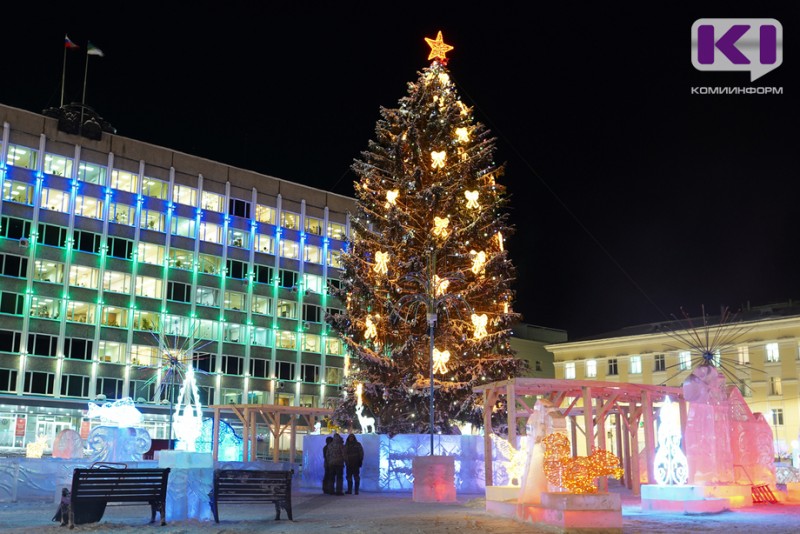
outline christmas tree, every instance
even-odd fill
[[[437,40],[429,39],[431,65],[422,71],[396,109],[382,108],[375,137],[352,167],[360,179],[355,184],[358,211],[352,218],[352,242],[343,257],[344,273],[338,296],[346,305],[346,312],[327,317],[330,324],[344,340],[352,358],[345,386],[345,397],[335,416],[344,425],[352,424],[355,408],[365,406],[376,416],[380,433],[430,433],[430,390],[432,374],[435,400],[433,432],[452,433],[456,422],[482,424],[481,397],[471,390],[476,385],[519,376],[525,363],[516,358],[508,342],[510,324],[518,317],[512,310],[514,270],[503,241],[511,232],[504,209],[508,199],[502,186],[497,183],[503,169],[492,161],[496,143],[484,126],[474,120],[471,110],[461,101],[446,66],[445,53],[451,49],[438,34]]]

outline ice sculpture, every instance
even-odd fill
[[[94,462],[119,462],[142,461],[142,455],[150,449],[151,443],[151,437],[145,429],[135,426],[141,424],[142,416],[131,398],[123,398],[112,403],[108,401],[102,405],[89,404],[88,418],[100,418],[102,424],[91,431],[87,440],[91,453],[90,459]]]
[[[566,421],[558,408],[545,399],[540,399],[535,404],[532,413],[527,422],[526,429],[528,444],[527,448],[528,454],[526,466],[524,470],[519,501],[523,503],[539,503],[541,499],[541,493],[548,491],[548,484],[544,474],[544,449],[543,440],[549,433],[559,433],[566,434]]]
[[[523,471],[527,462],[528,456],[528,440],[524,439],[520,441],[520,445],[519,449],[513,446],[506,438],[499,437],[493,433],[490,435],[494,449],[503,456],[506,460],[502,460],[498,454],[493,464],[503,467],[508,475],[510,485],[515,486],[519,486]]]
[[[685,485],[688,478],[688,468],[687,459],[680,447],[681,441],[680,415],[679,406],[671,402],[671,398],[667,397],[659,412],[658,443],[654,461],[654,469],[656,481],[659,485]]]
[[[242,461],[242,438],[236,434],[231,425],[224,421],[220,421],[218,456],[219,461]],[[212,452],[213,444],[213,427],[214,423],[213,419],[209,418],[202,422],[200,438],[198,439],[196,447],[197,452]]]
[[[737,387],[729,387],[730,417],[730,439],[734,463],[742,469],[735,469],[736,483],[744,485],[748,484],[776,486],[776,471],[774,463],[774,447],[772,430],[768,422],[760,412],[753,415]]]
[[[64,429],[58,433],[54,441],[52,456],[53,458],[72,459],[78,459],[83,458],[83,451],[84,443],[79,433],[71,429]]]
[[[202,420],[202,409],[192,366],[187,366],[184,379],[175,408],[173,428],[178,441],[176,449],[191,452],[196,452],[196,443],[201,434]]]
[[[692,372],[683,385],[684,399],[690,403],[687,423],[684,437],[689,468],[688,479],[691,484],[729,484],[734,481],[733,470],[733,456],[731,448],[729,415],[730,409],[725,387],[725,377],[712,365],[701,365]]]

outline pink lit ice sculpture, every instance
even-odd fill
[[[681,441],[680,414],[678,405],[671,402],[671,398],[667,397],[659,412],[658,443],[654,461],[654,469],[656,481],[659,485],[685,485],[688,478],[688,466],[687,459],[680,447]]]

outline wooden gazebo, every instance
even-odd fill
[[[261,421],[269,427],[273,444],[273,461],[279,462],[279,439],[288,429],[290,436],[289,462],[294,464],[296,455],[296,436],[298,427],[304,427],[309,431],[314,428],[316,421],[333,414],[333,409],[259,404],[227,404],[209,406],[214,412],[213,461],[218,460],[219,444],[219,433],[221,412],[228,411],[236,415],[243,425],[243,453],[242,457],[244,461],[256,461],[257,426]]]
[[[616,450],[625,472],[624,483],[635,495],[639,495],[640,479],[638,456],[639,446],[639,422],[643,421],[648,482],[654,482],[655,430],[656,415],[653,403],[664,401],[667,396],[679,404],[682,430],[686,424],[687,408],[681,388],[640,384],[578,380],[516,378],[475,387],[474,391],[484,394],[484,427],[485,481],[487,486],[492,485],[493,478],[490,437],[492,408],[498,400],[507,400],[508,441],[516,445],[518,419],[526,420],[533,412],[534,398],[528,400],[524,397],[540,397],[549,400],[569,420],[573,455],[577,455],[576,447],[579,429],[583,432],[587,451],[595,447],[606,449],[605,421],[610,416],[614,417],[616,428]],[[582,429],[579,422],[582,418]]]

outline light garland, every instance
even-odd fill
[[[433,235],[439,237],[443,239],[449,235],[448,225],[449,227],[449,218],[434,217],[434,224]]]
[[[484,251],[480,251],[480,252],[471,249],[470,253],[473,257],[471,270],[474,274],[478,275],[483,273],[486,261],[486,254]]]
[[[440,169],[444,168],[446,161],[446,151],[431,151],[431,161],[432,159],[431,168],[434,169]]]
[[[433,352],[433,361],[434,363],[433,372],[443,374],[447,372],[447,368],[446,365],[450,358],[450,353],[448,350],[440,351],[434,347]]]
[[[464,192],[464,194],[467,200],[466,208],[471,209],[479,209],[480,207],[479,202],[478,204],[479,192],[478,190],[472,191],[468,190]]]
[[[381,274],[387,274],[388,270],[389,253],[387,252],[377,251],[375,254],[375,264],[373,268],[374,272]]]
[[[572,457],[569,442],[566,436],[560,433],[551,433],[542,440],[545,449],[543,465],[545,476],[550,483],[556,486],[564,488],[571,493],[581,494],[597,492],[596,479],[602,476],[611,476],[620,480],[624,472],[620,467],[619,459],[612,452],[595,448],[589,457]]]
[[[442,31],[439,31],[437,35],[436,39],[425,38],[426,43],[430,46],[431,50],[428,57],[428,60],[439,59],[446,61],[446,53],[454,49],[454,47],[443,42],[443,38]]]
[[[485,314],[478,315],[473,313],[471,316],[472,323],[475,327],[474,334],[474,338],[478,339],[482,339],[488,335],[486,327],[488,322],[488,316]]]
[[[497,232],[496,237],[500,251],[504,251],[504,240],[503,236],[501,232]]]

